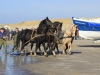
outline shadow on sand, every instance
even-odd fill
[[[76,45],[79,47],[98,47],[96,48],[100,47],[100,45]]]
[[[83,53],[81,52],[75,51],[71,51],[71,55],[78,54]],[[60,51],[59,54],[56,52],[57,55],[62,54],[63,56],[62,51]]]
[[[83,52],[71,52],[71,55],[77,54],[81,54]]]

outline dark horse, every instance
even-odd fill
[[[49,42],[52,42],[51,43],[48,43],[46,50],[47,49],[51,47],[51,44],[52,43],[53,43],[53,48],[49,50],[51,51],[54,51],[55,47],[57,50],[59,54],[58,43],[58,42],[61,43],[61,41],[59,40],[61,40],[63,36],[62,29],[62,23],[60,22],[54,22],[52,23],[49,19],[48,17],[46,18],[48,23],[49,23],[51,28],[48,30],[47,34],[53,34],[54,35],[54,39],[50,38],[51,35],[47,35],[49,36],[49,39],[53,40]]]

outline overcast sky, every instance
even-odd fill
[[[61,18],[71,18],[72,16],[77,18],[81,18],[84,17],[89,18],[100,17],[100,0],[0,0],[0,24],[6,24],[17,23],[26,21],[41,20],[48,16],[50,19]]]

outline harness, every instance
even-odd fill
[[[47,34],[37,34],[33,37],[32,37],[35,30],[32,30],[31,39],[26,42],[21,46],[23,46],[28,43],[32,40],[36,38],[37,37],[45,35],[51,35],[56,37],[56,35],[54,35],[53,30],[52,32],[50,29],[48,30],[52,33],[47,32]],[[59,37],[58,39],[57,37],[58,41],[60,41]],[[41,29],[43,28],[38,28]],[[52,29],[54,29],[53,27]]]
[[[64,33],[68,35],[68,36],[62,38],[73,38],[74,36],[68,34],[68,33]],[[74,26],[70,29],[70,32],[72,30]],[[72,33],[73,32],[71,32],[71,33]],[[75,34],[75,33],[74,32],[74,34]]]

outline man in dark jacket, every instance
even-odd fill
[[[7,46],[6,37],[6,33],[4,28],[1,28],[0,31],[0,47],[1,49],[2,45],[4,45],[5,51],[6,54],[7,52]]]

